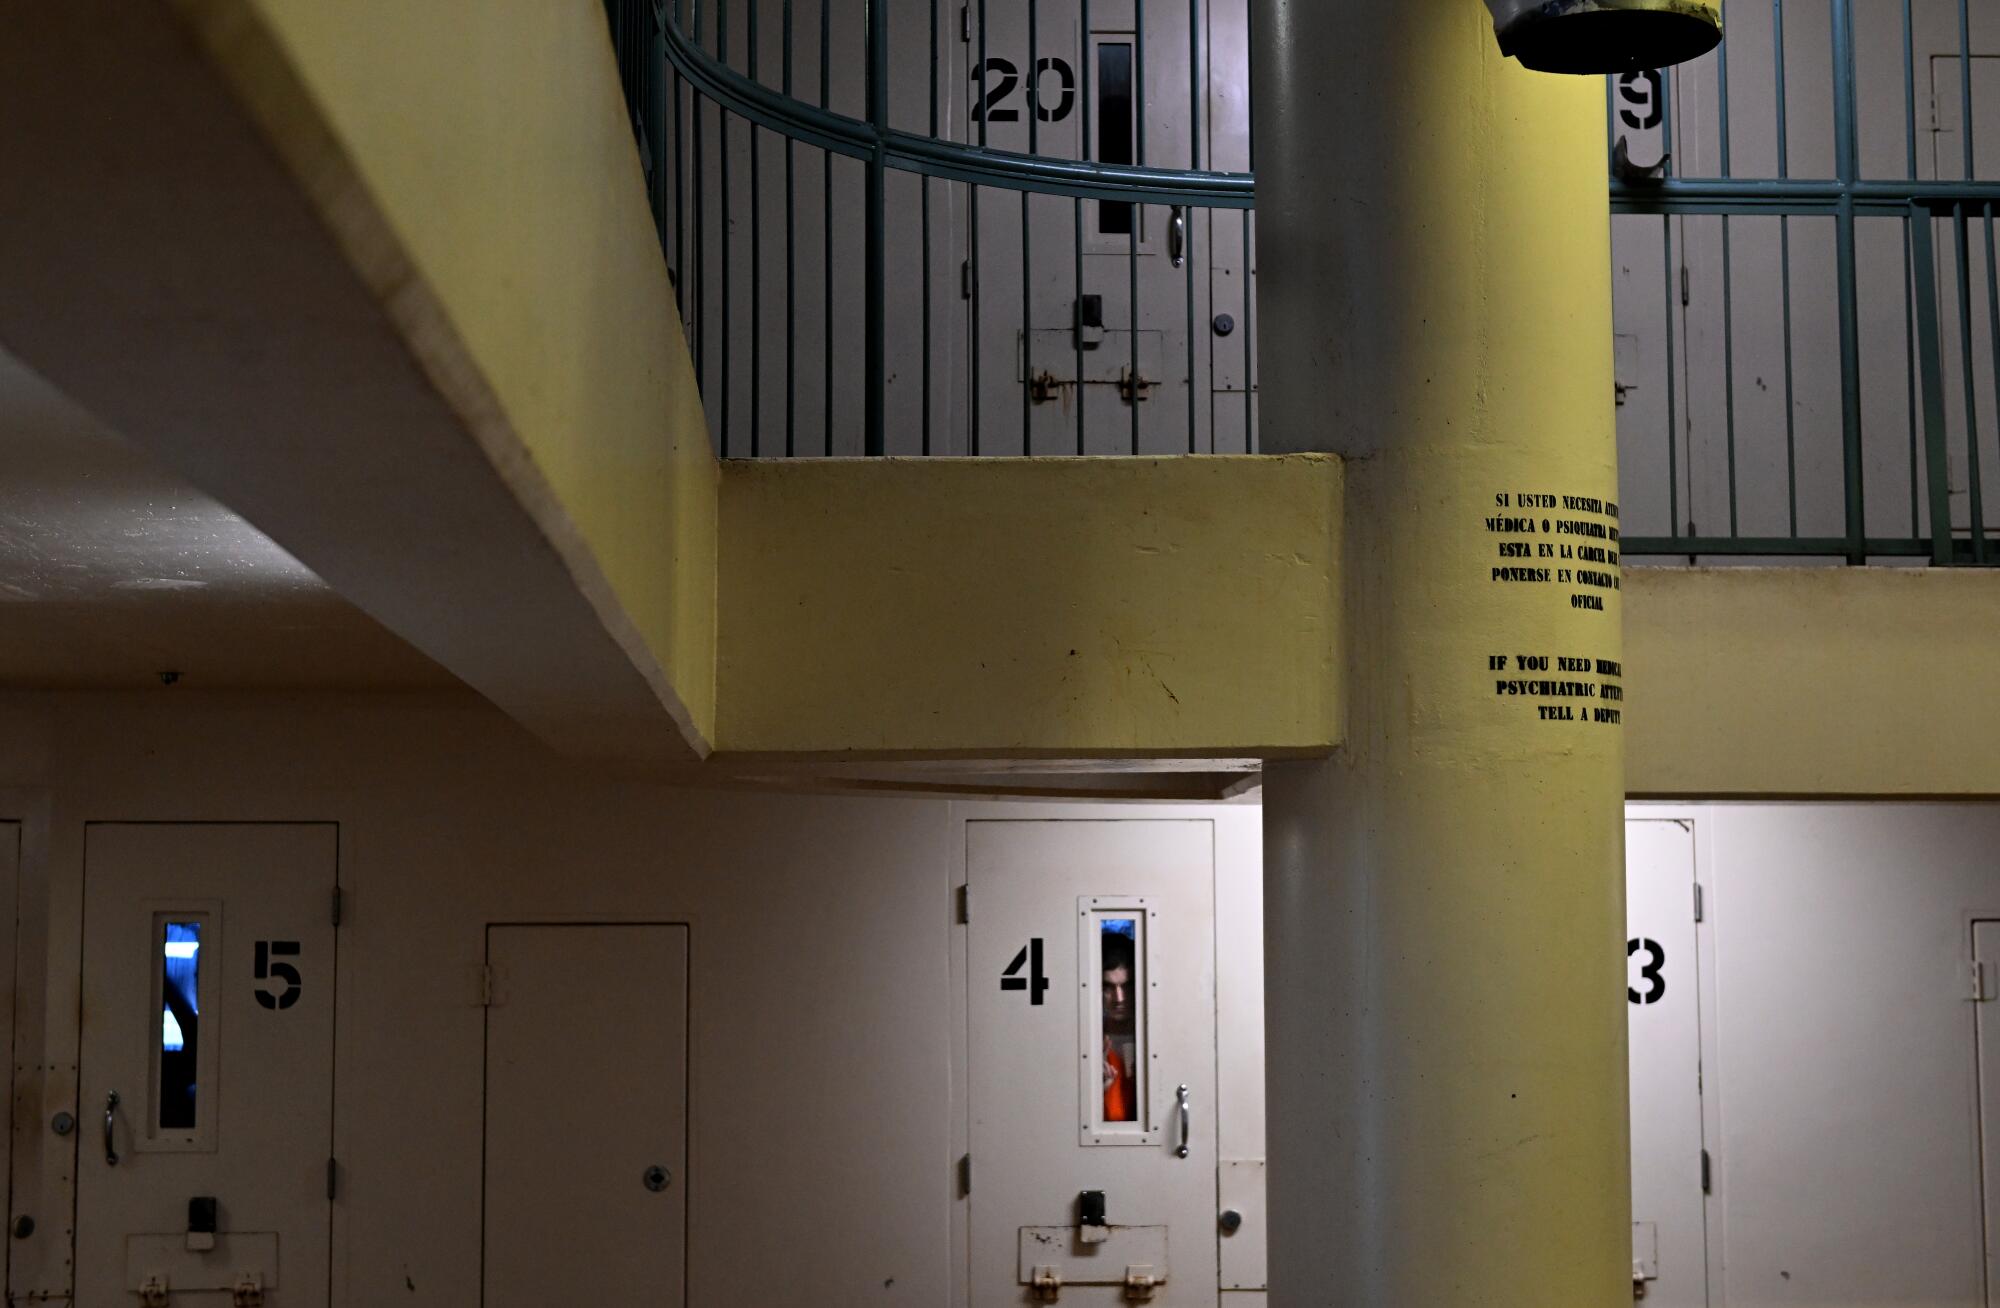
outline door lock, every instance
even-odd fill
[[[1224,1209],[1219,1216],[1219,1227],[1224,1235],[1233,1235],[1241,1228],[1243,1221],[1242,1213],[1234,1209]]]
[[[671,1183],[671,1174],[666,1167],[655,1165],[648,1168],[643,1175],[642,1181],[648,1191],[658,1193],[667,1189]]]

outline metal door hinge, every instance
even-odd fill
[[[1989,969],[1986,962],[1978,960],[1974,960],[1968,963],[1969,973],[1969,983],[1967,997],[1971,1002],[1988,1002],[1994,997],[1988,982]]]
[[[342,922],[343,908],[343,891],[337,884],[333,889],[331,903],[331,923],[334,928],[339,928]]]
[[[480,1004],[484,1007],[492,1007],[495,1002],[495,978],[493,968],[489,965],[479,965],[476,977]]]
[[[962,1197],[969,1197],[972,1186],[972,1162],[969,1153],[960,1157],[958,1166],[960,1193]]]
[[[972,28],[970,10],[970,4],[961,6],[961,42],[970,44],[972,37]]]
[[[973,278],[970,260],[961,262],[961,298],[969,301],[973,295]]]
[[[1703,1195],[1712,1194],[1712,1160],[1709,1151],[1702,1149],[1700,1159],[1701,1187]]]
[[[327,1161],[326,1180],[326,1198],[331,1202],[336,1198],[337,1192],[338,1167],[336,1158],[330,1156]]]
[[[958,921],[962,924],[970,924],[970,890],[969,883],[959,886],[958,891]]]
[[[1694,886],[1694,922],[1703,923],[1705,916],[1704,890],[1702,886],[1698,881]]]
[[[1688,267],[1684,264],[1680,271],[1680,287],[1681,305],[1686,308],[1690,303],[1690,276]]]

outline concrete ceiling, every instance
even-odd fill
[[[101,424],[9,354],[0,349],[0,687],[99,688],[159,686],[164,673],[179,673],[179,684],[203,688],[414,688],[456,685],[450,675],[347,602],[250,524],[184,482]]]

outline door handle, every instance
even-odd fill
[[[1182,1084],[1177,1087],[1177,1106],[1180,1130],[1180,1143],[1175,1152],[1177,1158],[1185,1159],[1189,1157],[1191,1138],[1191,1111],[1189,1086]]]
[[[113,1090],[108,1093],[104,1111],[104,1123],[103,1127],[105,1156],[107,1165],[116,1167],[121,1159],[115,1149],[115,1127],[116,1113],[121,1100],[117,1091]]]
[[[1168,233],[1168,247],[1171,264],[1175,268],[1182,268],[1186,259],[1186,245],[1187,223],[1186,209],[1182,206],[1173,206]]]

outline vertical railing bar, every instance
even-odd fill
[[[730,457],[731,413],[734,381],[731,363],[733,343],[732,321],[731,218],[731,145],[728,134],[729,112],[718,105],[719,190],[721,262],[721,326],[719,427],[722,458]],[[727,67],[728,58],[727,0],[716,0],[717,59]]]
[[[1034,453],[1034,221],[1030,189],[1020,191],[1020,451],[1024,457]]]
[[[786,257],[786,384],[785,453],[787,458],[796,457],[797,347],[796,331],[797,305],[796,160],[794,139],[788,135],[785,139]],[[795,53],[794,0],[782,0],[783,55],[782,80],[784,93],[788,98],[794,95]]]
[[[1903,74],[1906,120],[1906,161],[1908,178],[1913,181],[1917,179],[1918,141],[1914,62],[1913,17],[1913,0],[1901,0],[1901,27]]]
[[[673,126],[674,133],[673,198],[674,222],[674,284],[677,314],[681,319],[685,330],[687,301],[684,291],[687,275],[684,188],[685,157],[684,153],[685,115],[682,98],[682,79],[676,67],[672,75],[674,95]]]
[[[1776,145],[1778,175],[1781,179],[1789,177],[1788,158],[1788,125],[1786,79],[1786,58],[1783,11],[1784,0],[1772,0]]]
[[[1842,187],[1836,213],[1836,243],[1842,398],[1842,425],[1847,559],[1853,565],[1866,564],[1866,509],[1862,439],[1860,357],[1858,312],[1856,215],[1852,187],[1859,169],[1851,0],[1833,0],[1830,6],[1835,120],[1836,172]]]
[[[969,245],[968,273],[971,307],[970,341],[971,423],[969,452],[977,457],[982,451],[982,430],[981,355],[983,340],[979,215],[980,187],[974,183],[969,189]],[[984,148],[989,142],[989,114],[984,89],[989,60],[989,33],[987,0],[977,0],[977,31],[976,101],[979,105],[978,130],[979,144]]]
[[[1984,563],[1982,488],[1978,444],[1978,430],[1971,325],[1970,253],[1967,210],[1961,201],[1953,206],[1954,239],[1956,260],[1955,269],[1959,301],[1960,361],[1963,383],[1966,438],[1969,524],[1974,563]]]
[[[1141,401],[1139,299],[1138,233],[1145,217],[1145,205],[1134,203],[1133,219],[1128,237],[1128,260],[1130,327],[1129,356],[1130,375],[1128,380],[1130,419],[1130,451],[1134,456],[1140,452],[1141,442],[1140,405]]]
[[[1033,455],[1034,363],[1032,311],[1033,291],[1032,223],[1032,192],[1026,189],[1021,192],[1022,298],[1022,451],[1024,456]],[[1027,99],[1026,113],[1029,137],[1029,155],[1038,155],[1041,102],[1039,94],[1039,0],[1028,0]]]
[[[707,195],[702,105],[703,98],[698,88],[691,88],[693,151],[693,182],[695,190],[695,244],[696,276],[694,292],[694,330],[693,353],[698,392],[707,395],[706,351],[706,294],[707,268],[705,242]],[[694,0],[693,42],[698,48],[702,42],[703,0]]]
[[[1994,207],[1990,201],[1983,206],[1989,316],[1989,344],[1993,355],[1996,402],[2000,402],[2000,268],[1996,268],[1995,256]],[[1985,557],[1985,544],[1983,526],[1975,525],[1973,537],[1974,560],[1983,562]],[[1976,446],[1977,436],[1975,431],[1972,439]]]
[[[932,200],[933,178],[920,174],[916,177],[921,190],[922,258],[921,262],[922,296],[921,336],[922,340],[921,379],[921,453],[926,456],[932,454],[933,394],[933,301],[934,287],[932,239]]]
[[[823,149],[823,190],[825,209],[823,226],[824,318],[823,363],[823,443],[825,456],[831,457],[834,453],[835,325],[834,224],[834,152]]]
[[[1782,345],[1784,356],[1784,389],[1788,501],[1790,534],[1796,538],[1799,533],[1798,510],[1798,480],[1796,450],[1796,423],[1794,373],[1792,294],[1789,230],[1789,215],[1781,215]]]
[[[1188,449],[1190,454],[1198,452],[1198,411],[1196,390],[1197,354],[1195,320],[1195,261],[1193,251],[1196,210],[1190,205],[1186,212],[1187,239],[1184,243],[1187,315],[1186,333],[1188,381]],[[1202,119],[1201,108],[1204,79],[1202,64],[1201,15],[1200,0],[1187,0],[1189,9],[1190,120],[1190,169],[1198,171],[1202,168]]]
[[[1084,201],[1079,198],[1073,201],[1075,234],[1073,251],[1075,296],[1072,312],[1072,329],[1075,358],[1076,453],[1080,457],[1087,452],[1084,408],[1087,385],[1085,374],[1082,302],[1083,298],[1085,225]]]
[[[1084,278],[1086,229],[1085,201],[1079,199],[1074,202],[1075,247],[1074,252],[1075,301],[1072,312],[1076,368],[1075,406],[1076,410],[1076,453],[1081,456],[1087,453],[1086,397],[1089,388],[1085,376],[1085,357],[1083,341],[1082,310],[1085,282]],[[1079,156],[1086,163],[1094,156],[1092,81],[1094,58],[1091,0],[1080,0],[1080,90],[1081,126]]]
[[[1141,447],[1140,305],[1139,284],[1139,234],[1146,216],[1144,204],[1135,204],[1128,239],[1130,333],[1131,454],[1138,455]],[[1134,63],[1132,79],[1133,112],[1135,131],[1135,160],[1139,167],[1147,166],[1146,131],[1148,103],[1145,73],[1145,0],[1134,0]]]
[[[749,126],[751,181],[752,308],[751,315],[752,337],[750,458],[758,458],[761,452],[763,353],[762,312],[763,302],[761,170],[760,129],[754,121]],[[753,82],[759,80],[759,13],[764,0],[749,0],[747,26],[747,74]]]
[[[1726,460],[1730,536],[1739,535],[1738,508],[1738,470],[1736,448],[1736,418],[1734,406],[1733,293],[1733,258],[1730,216],[1721,215],[1724,369]]]
[[[864,15],[868,45],[866,61],[868,117],[874,132],[874,149],[866,165],[865,302],[865,384],[864,455],[878,458],[886,453],[886,394],[887,164],[886,145],[890,122],[888,0],[865,0]]]
[[[1673,243],[1673,215],[1662,215],[1663,235],[1663,280],[1665,313],[1667,429],[1667,446],[1669,469],[1669,538],[1679,537],[1679,513],[1678,425],[1676,412],[1677,382],[1675,362],[1674,324],[1675,285]]]
[[[1910,436],[1909,480],[1911,537],[1918,540],[1921,536],[1919,485],[1919,429],[1917,409],[1918,379],[1916,339],[1918,326],[1916,318],[1914,256],[1911,216],[1904,216],[1903,235],[1905,266],[1906,390],[1908,428]]]
[[[966,277],[970,308],[970,351],[969,355],[970,413],[969,454],[976,457],[982,452],[982,377],[981,268],[980,263],[981,249],[979,215],[980,186],[973,184],[968,187],[968,228],[969,246]],[[982,136],[984,130],[982,113]]]
[[[1960,46],[1959,54],[1961,77],[1960,87],[1963,167],[1962,180],[1972,181],[1976,174],[1969,16],[1969,0],[1958,0],[1957,8]],[[1979,538],[1976,530],[1974,537],[1975,552],[1979,549]]]
[[[1732,176],[1731,152],[1731,120],[1729,100],[1728,57],[1727,41],[1716,46],[1718,98],[1719,160],[1721,177],[1728,178]]]
[[[834,380],[835,296],[833,219],[834,207],[834,157],[832,151],[823,149],[823,340],[822,344],[823,362],[822,420],[824,454],[830,457],[833,453],[834,427]],[[819,100],[821,109],[829,109],[831,100],[831,8],[834,0],[820,0],[819,67]]]
[[[1940,309],[1938,299],[1931,213],[1913,203],[1908,221],[1912,252],[1910,264],[1923,404],[1925,454],[1932,544],[1932,564],[1945,567],[1954,561],[1952,514],[1950,509],[1941,352]]]
[[[922,261],[922,344],[921,377],[922,394],[921,453],[928,457],[932,452],[933,410],[933,298],[934,292],[932,210],[933,178],[920,174],[918,180],[921,187]],[[940,134],[940,17],[939,0],[930,0],[929,29],[929,134],[934,141]]]
[[[1256,339],[1254,309],[1256,286],[1254,274],[1253,237],[1254,209],[1241,210],[1243,217],[1243,271],[1242,278],[1244,321],[1242,325],[1243,342],[1246,437],[1246,453],[1256,453],[1259,444],[1256,428],[1256,385],[1254,373],[1255,361],[1254,343]]]

